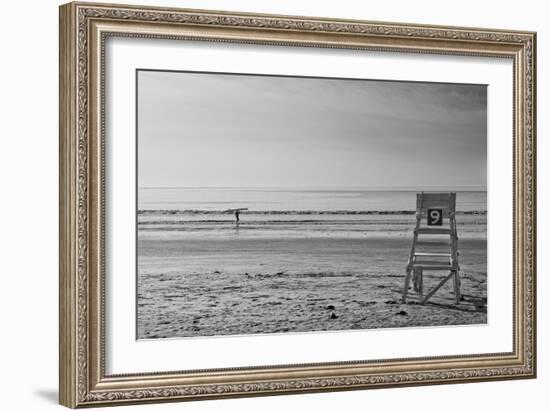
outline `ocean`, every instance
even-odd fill
[[[367,236],[406,236],[413,229],[416,201],[416,191],[389,191],[358,189],[342,189],[236,188],[143,188],[138,190],[138,227],[141,235],[150,236],[191,238],[202,237],[217,238],[252,237],[289,238],[334,237],[361,238]],[[463,235],[475,238],[485,238],[486,226],[486,192],[476,191],[457,191],[457,221]],[[247,208],[239,214],[238,225],[234,213],[228,210],[237,208]]]
[[[217,211],[221,211],[231,208],[247,207],[251,211],[368,211],[397,211],[414,212],[417,191],[401,191],[357,189],[309,188],[304,189],[292,188],[139,188],[138,193],[138,210]],[[457,191],[457,211],[486,211],[486,203],[487,195],[486,191]]]

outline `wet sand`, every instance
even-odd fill
[[[463,301],[455,307],[451,283],[446,284],[426,305],[420,305],[413,291],[405,305],[401,303],[405,269],[411,241],[410,232],[390,237],[321,238],[317,237],[287,238],[232,236],[188,239],[183,235],[158,235],[143,231],[138,234],[138,338],[163,338],[289,332],[298,332],[398,327],[485,324],[487,320],[486,240],[483,236],[461,239],[459,243]],[[424,290],[429,290],[446,273],[440,272],[427,272],[424,281]]]

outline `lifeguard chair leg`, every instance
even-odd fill
[[[408,268],[406,272],[406,275],[404,288],[403,292],[402,303],[405,303],[406,301],[406,297],[408,292],[409,284],[410,286],[411,273],[412,269],[410,268]]]
[[[460,271],[456,270],[452,273],[454,273],[454,286],[455,302],[457,306],[460,302],[461,298],[460,285],[459,272]]]
[[[405,282],[402,301],[404,303],[406,302],[406,298],[409,286],[410,286],[411,273],[413,269],[412,264],[413,266],[415,252],[416,248],[416,244],[418,239],[418,230],[420,226],[421,218],[421,214],[417,212],[415,217],[416,221],[415,228],[413,234],[413,241],[411,247],[407,266]]]
[[[423,296],[423,268],[421,267],[415,267],[414,270],[415,290],[419,295],[419,299],[422,300]]]

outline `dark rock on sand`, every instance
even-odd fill
[[[330,316],[331,319],[336,319],[338,318],[338,314],[337,316],[333,311]]]
[[[335,306],[333,305],[329,305],[325,308],[328,310],[334,310],[335,308]]]
[[[406,316],[409,314],[405,311],[402,310],[397,313],[395,314],[397,315]]]

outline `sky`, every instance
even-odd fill
[[[485,85],[474,85],[292,77],[153,71],[139,70],[138,77],[137,119],[138,163],[138,187],[343,187],[421,189],[486,189],[487,127],[487,90]]]

